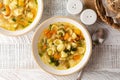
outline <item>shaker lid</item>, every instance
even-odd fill
[[[67,11],[71,14],[75,15],[78,14],[82,11],[83,7],[83,5],[81,1],[79,0],[68,0],[67,7]]]
[[[87,9],[85,10],[81,13],[80,18],[81,22],[87,25],[91,25],[95,23],[97,19],[97,15],[95,11],[91,9]]]

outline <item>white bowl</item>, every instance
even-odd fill
[[[82,69],[87,63],[90,57],[92,50],[92,43],[90,35],[86,28],[80,23],[70,18],[64,17],[54,17],[52,18],[51,18],[45,21],[41,24],[39,26],[35,33],[33,38],[32,45],[33,55],[36,61],[41,68],[50,73],[58,75],[67,75],[73,73]],[[86,50],[85,54],[83,58],[75,67],[65,70],[58,70],[51,67],[45,64],[44,63],[41,59],[38,53],[38,48],[37,44],[38,44],[39,37],[42,31],[51,24],[56,22],[67,22],[72,24],[79,28],[82,32],[85,38],[86,42]]]
[[[40,20],[42,16],[43,10],[43,0],[37,0],[38,2],[38,9],[37,14],[34,20],[29,26],[22,30],[14,31],[7,30],[2,28],[0,28],[0,33],[5,34],[3,35],[16,36],[22,35],[26,33],[27,33],[36,27]]]

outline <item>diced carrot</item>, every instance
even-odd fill
[[[45,50],[47,47],[45,44],[42,49],[43,50]]]
[[[6,16],[9,16],[11,11],[10,10],[9,6],[7,5],[5,6],[6,12]]]
[[[56,30],[51,30],[50,33],[51,35],[56,34]]]
[[[2,18],[2,14],[0,14],[0,18]]]
[[[51,38],[52,35],[48,33],[46,36],[47,38]]]
[[[64,26],[66,30],[68,27],[68,26]]]
[[[56,53],[54,54],[54,58],[58,60],[60,58],[60,54]]]
[[[54,34],[56,34],[56,30],[52,30],[46,29],[44,32],[45,36],[48,38],[49,38]]]
[[[51,30],[48,29],[44,30],[44,34],[47,35],[50,31]]]
[[[18,6],[24,6],[24,1],[19,0],[18,4],[20,5]]]
[[[83,35],[80,35],[79,39],[80,38],[82,41],[84,39]]]
[[[0,8],[4,7],[3,6],[3,5],[0,1]]]
[[[82,32],[78,29],[75,29],[74,32],[78,35],[82,34],[80,33]]]
[[[79,40],[81,38],[77,37],[76,40]]]
[[[31,9],[31,11],[34,17],[36,16],[36,9]]]
[[[76,60],[80,59],[80,55],[75,55],[74,54],[73,59]]]
[[[66,33],[64,37],[64,40],[66,40],[70,37],[68,33]]]
[[[17,21],[17,23],[22,24],[20,25],[27,26],[28,24],[28,22],[26,21],[19,21],[21,20]]]

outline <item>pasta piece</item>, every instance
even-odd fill
[[[47,45],[48,43],[50,47],[52,44],[52,39],[47,39]]]
[[[66,57],[60,57],[60,59],[58,60],[65,61],[66,59]]]
[[[22,15],[23,13],[23,8],[21,7],[22,8],[18,8],[13,11],[13,15],[16,16]]]
[[[29,2],[28,5],[30,8],[34,8],[35,6],[33,2]]]
[[[71,42],[72,47],[75,48],[77,47],[77,44],[73,42],[72,44]]]
[[[53,55],[54,54],[54,50],[51,48],[47,49],[48,56],[49,55]]]
[[[16,19],[14,18],[9,18],[8,21],[10,23],[15,23],[16,21]]]
[[[58,30],[59,29],[64,29],[64,26],[59,26]]]
[[[74,34],[73,33],[72,29],[68,28],[66,30],[69,34],[70,35]]]
[[[54,50],[52,51],[56,51],[56,47],[53,45],[49,46]]]
[[[59,44],[57,47],[58,52],[60,52],[64,50],[65,48],[64,44]]]
[[[17,8],[17,1],[12,1],[9,5],[10,9],[12,10],[16,8]]]
[[[76,39],[77,37],[77,36],[74,32],[72,35],[72,39]]]
[[[61,41],[63,40],[58,39],[54,40],[54,43],[53,41],[54,45],[59,46],[57,45],[64,43]]]
[[[57,30],[58,28],[58,26],[56,25],[52,25],[51,28],[51,30]]]
[[[63,58],[68,56],[68,54],[63,51],[61,53],[61,57]]]
[[[28,12],[27,15],[28,18],[32,19],[34,17],[32,13],[30,12]]]
[[[66,49],[70,50],[71,49],[71,45],[69,44],[67,44],[66,47]]]
[[[58,30],[57,33],[59,35],[64,36],[65,34],[66,33],[62,30]]]
[[[70,37],[69,36],[68,41],[72,41],[72,38]]]
[[[10,1],[11,0],[3,0],[3,4],[8,5],[9,5]]]
[[[75,52],[73,51],[69,52],[72,54],[75,54]]]
[[[41,60],[45,60],[44,61],[47,65],[49,61],[49,57],[46,55],[45,55],[41,57],[43,59]]]

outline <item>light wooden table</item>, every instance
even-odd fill
[[[89,31],[89,32],[93,32],[96,28],[101,28],[99,27],[105,28],[108,32],[108,36],[106,40],[103,45],[97,46],[93,52],[91,58],[85,68],[82,78],[82,80],[120,80],[120,32],[111,28],[107,25],[101,22],[97,21],[94,25],[90,26],[86,26]],[[39,68],[33,58],[31,48],[31,41],[33,36],[34,30],[29,33],[23,36],[17,37],[11,37],[0,35],[0,71],[2,74],[1,70],[4,70],[4,72],[8,70],[11,70],[11,72],[18,70],[26,71],[27,68],[28,72],[30,70],[39,70]],[[67,10],[66,9],[66,5],[68,0],[43,0],[44,2],[44,10],[42,19],[40,22],[40,23],[46,19],[47,19],[53,16],[66,16],[71,17],[75,19],[80,21],[79,19],[79,15],[75,16],[68,14]],[[74,74],[67,76],[58,76],[52,75],[58,80],[76,80],[78,73],[74,73]],[[35,73],[42,74],[42,72],[37,72]],[[10,72],[8,73],[5,74],[12,75]],[[4,78],[6,79],[4,80],[10,80],[8,79]],[[92,1],[90,0],[89,0],[87,1]],[[29,76],[28,76],[26,77],[31,77]],[[17,80],[16,77],[15,80]],[[51,79],[50,79],[49,80],[53,80]],[[12,80],[14,80],[13,78]],[[49,79],[45,79],[47,80]]]

